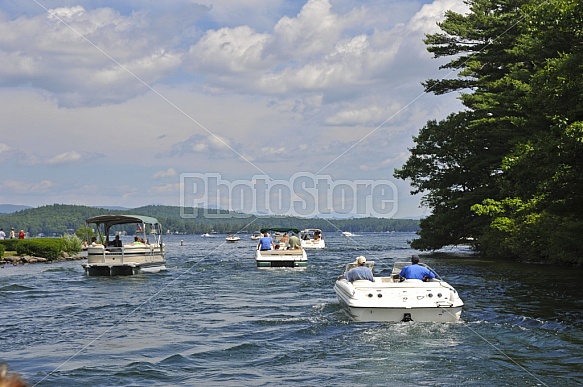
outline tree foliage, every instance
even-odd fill
[[[201,208],[191,209],[187,212],[176,206],[167,206],[153,205],[122,211],[74,205],[57,204],[23,210],[10,214],[0,215],[0,223],[5,229],[12,227],[18,230],[22,229],[31,236],[42,234],[46,236],[60,236],[73,233],[82,240],[87,240],[96,233],[84,222],[88,218],[105,214],[137,214],[155,217],[162,225],[165,232],[184,234],[200,234],[213,231],[223,234],[241,232],[253,232],[265,227],[319,228],[326,232],[343,231],[372,232],[400,231],[405,232],[416,232],[419,228],[419,221],[412,219],[390,219],[374,218],[340,219],[301,218],[286,216],[257,216],[218,210],[206,210]],[[119,231],[124,231],[132,236],[136,231],[136,225],[123,225]]]
[[[433,214],[421,222],[420,238],[414,241],[416,248],[433,249],[470,237],[483,255],[512,257],[531,260],[582,263],[583,244],[577,236],[583,231],[583,165],[580,161],[583,155],[583,3],[573,0],[552,0],[544,2],[529,0],[473,0],[467,2],[471,10],[465,15],[448,12],[441,26],[442,33],[428,35],[426,41],[429,50],[437,57],[453,57],[444,67],[458,71],[458,79],[429,80],[425,83],[426,91],[438,94],[456,91],[467,110],[453,114],[441,122],[430,121],[414,139],[416,144],[404,166],[394,172],[396,177],[411,180],[415,193],[423,192],[425,205],[433,208]]]

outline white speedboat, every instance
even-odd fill
[[[258,240],[262,238],[260,237],[264,236],[258,231],[257,232],[253,232],[250,238],[252,239],[250,240]]]
[[[204,233],[206,234],[203,234],[200,236],[205,237],[210,237],[212,236],[208,233]]]
[[[341,233],[344,235],[342,236],[351,237],[356,235],[352,233],[347,231],[345,231]]]
[[[325,248],[325,242],[322,233],[321,229],[305,229],[300,232],[301,245],[303,248],[314,249],[320,249]]]
[[[226,241],[229,242],[235,242],[240,241],[241,238],[237,236],[230,234],[226,237]]]
[[[301,268],[307,267],[307,263],[308,261],[306,251],[301,247],[293,249],[287,248],[287,243],[281,241],[281,238],[289,232],[296,234],[299,234],[299,229],[287,228],[270,228],[270,229],[261,229],[262,234],[267,232],[278,236],[274,238],[275,249],[267,250],[261,250],[256,246],[256,263],[258,268],[280,267]]]
[[[87,224],[94,224],[98,234],[97,242],[88,246],[87,251],[87,263],[82,264],[88,276],[104,276],[129,275],[166,270],[165,261],[165,247],[162,241],[161,226],[157,219],[151,217],[138,215],[104,215],[86,219]],[[109,240],[109,235],[117,231],[119,236],[121,227],[127,224],[138,224],[136,236],[137,241],[124,244],[117,244]]]
[[[441,279],[434,270],[422,263],[418,264],[424,266],[436,274],[436,278],[426,282],[412,279],[400,282],[399,275],[402,268],[411,263],[405,262],[395,262],[391,275],[387,277],[376,277],[374,282],[366,280],[357,280],[352,283],[344,279],[337,280],[334,289],[341,306],[351,319],[360,322],[391,322],[408,321],[431,322],[457,322],[461,317],[463,303],[456,290],[449,284]],[[350,263],[346,265],[345,272],[356,266],[356,263]],[[372,270],[374,262],[370,261],[366,263]]]

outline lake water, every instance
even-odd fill
[[[224,244],[224,234],[205,239],[198,235],[166,236],[168,270],[162,273],[123,277],[86,277],[79,261],[0,268],[0,362],[6,362],[10,370],[20,373],[32,386],[280,386],[287,385],[310,386],[583,386],[583,305],[582,270],[486,261],[463,253],[463,249],[446,249],[443,254],[420,257],[457,289],[465,304],[460,323],[355,323],[348,319],[339,306],[332,286],[346,263],[360,254],[375,262],[375,274],[388,273],[394,260],[407,260],[414,252],[406,242],[416,236],[411,233],[368,233],[348,239],[339,233],[325,235],[327,249],[308,251],[309,265],[306,269],[256,269],[254,258],[254,242],[245,234],[240,242]]]

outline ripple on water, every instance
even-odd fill
[[[461,323],[444,324],[418,323],[354,323],[342,312],[333,290],[334,280],[349,261],[362,254],[375,261],[375,274],[388,271],[395,260],[405,260],[414,252],[406,243],[414,234],[388,234],[365,234],[350,241],[341,236],[327,235],[327,249],[308,252],[309,266],[304,270],[260,270],[255,267],[253,241],[242,241],[237,245],[223,245],[219,239],[184,236],[166,238],[168,270],[160,274],[110,278],[86,277],[79,262],[2,269],[0,280],[0,345],[3,361],[39,386],[90,386],[261,385],[351,385],[497,386],[580,385],[583,323],[581,308],[583,295],[577,281],[581,273],[556,269],[548,273],[542,266],[524,271],[524,265],[485,262],[473,257],[455,255],[421,256],[458,290],[465,303]]]

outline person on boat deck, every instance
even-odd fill
[[[337,280],[345,279],[350,282],[357,280],[368,280],[374,283],[374,277],[372,271],[366,264],[366,258],[363,256],[359,256],[356,260],[357,266],[353,268],[344,274],[339,276]]]
[[[144,240],[138,236],[136,235],[134,238],[134,242],[132,242],[132,245],[142,245],[144,244]]]
[[[91,246],[101,246],[102,244],[97,242],[97,239],[94,235],[91,239]]]
[[[288,247],[289,239],[289,237],[287,233],[284,233],[280,241],[280,248],[285,249]]]
[[[110,246],[115,247],[122,247],[122,243],[120,239],[119,235],[116,235],[114,239],[110,244]]]
[[[292,234],[292,235],[289,239],[289,249],[301,249],[301,242],[299,238],[294,234]]]
[[[270,234],[266,232],[262,238],[259,241],[257,248],[261,251],[265,251],[274,249],[274,244],[273,239],[268,235]]]
[[[316,241],[320,240],[320,233],[321,232],[317,231],[315,232],[314,233],[314,241]]]
[[[435,274],[428,269],[424,267],[419,265],[419,257],[415,254],[411,259],[412,264],[404,267],[401,271],[399,275],[401,280],[408,279],[417,279],[425,281],[435,278]]]

